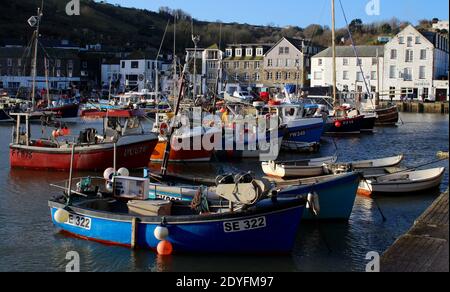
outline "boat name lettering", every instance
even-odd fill
[[[223,224],[225,233],[238,232],[264,228],[266,227],[266,217],[257,217],[259,218],[255,218],[237,221],[224,222]]]
[[[124,155],[125,157],[136,156],[144,153],[147,152],[148,147],[146,146],[137,146],[139,147],[134,147],[126,149],[125,150]]]
[[[70,214],[69,216],[69,220],[66,223],[66,224],[84,229],[89,230],[91,229],[91,222],[92,222],[91,218],[86,217],[77,215]]]

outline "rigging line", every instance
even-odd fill
[[[350,30],[349,24],[343,5],[341,0],[339,0],[340,6],[346,23],[346,27],[351,41],[352,47],[353,50],[356,58],[359,59],[358,52],[357,52],[353,37],[353,36]],[[360,64],[359,62],[359,68],[362,75],[363,80],[366,88],[367,93],[370,94],[369,86],[365,77],[361,62]],[[369,98],[372,104],[373,106],[373,102],[371,98]]]

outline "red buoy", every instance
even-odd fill
[[[338,128],[339,128],[343,125],[342,124],[340,121],[336,121],[335,123],[335,127]]]
[[[173,252],[173,247],[171,243],[169,241],[165,240],[160,242],[159,243],[157,247],[157,251],[159,255],[166,256],[171,255]]]

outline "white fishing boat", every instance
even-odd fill
[[[393,167],[398,165],[403,161],[404,157],[404,155],[399,155],[397,156],[389,157],[378,159],[369,160],[357,161],[348,163],[352,165],[353,169],[361,169],[378,168],[382,168]]]
[[[366,196],[370,196],[376,193],[394,194],[411,193],[415,193],[439,187],[442,181],[445,172],[445,168],[436,168],[432,169],[413,171],[370,177],[368,177],[360,183],[358,194]]]
[[[336,156],[331,156],[327,157],[305,160],[292,161],[282,162],[276,162],[272,161],[268,162],[263,162],[262,165],[263,172],[267,175],[271,177],[285,178],[296,177],[311,177],[324,175],[329,174],[326,165],[334,163],[338,160]]]

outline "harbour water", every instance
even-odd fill
[[[202,256],[176,255],[169,257],[160,257],[151,251],[141,250],[137,251],[74,239],[58,233],[51,222],[47,200],[59,192],[48,185],[68,178],[68,173],[60,173],[24,170],[10,170],[8,149],[11,133],[11,126],[1,125],[0,130],[0,251],[0,271],[64,271],[68,262],[65,255],[70,251],[79,252],[82,271],[205,271],[267,272],[284,271],[365,271],[366,253],[373,251],[382,253],[402,234],[411,227],[414,221],[438,196],[440,192],[398,197],[380,197],[376,200],[358,197],[349,223],[323,223],[301,224],[293,252],[287,256],[224,256],[208,255]],[[374,134],[343,138],[324,138],[322,149],[316,156],[333,155],[337,151],[340,161],[348,161],[390,156],[402,153],[406,155],[405,166],[415,166],[436,160],[436,152],[449,149],[449,117],[445,114],[401,114],[402,125],[390,128],[378,128]],[[256,162],[233,162],[174,166],[172,171],[201,176],[245,170],[261,175],[260,164]],[[293,154],[283,154],[280,159],[297,159],[308,156]],[[388,221],[384,223],[376,205],[379,205]],[[40,135],[41,126],[33,126],[33,135]],[[448,189],[448,170],[441,189]],[[88,125],[81,123],[75,126],[74,133]],[[448,166],[448,162],[444,161],[430,167]]]

